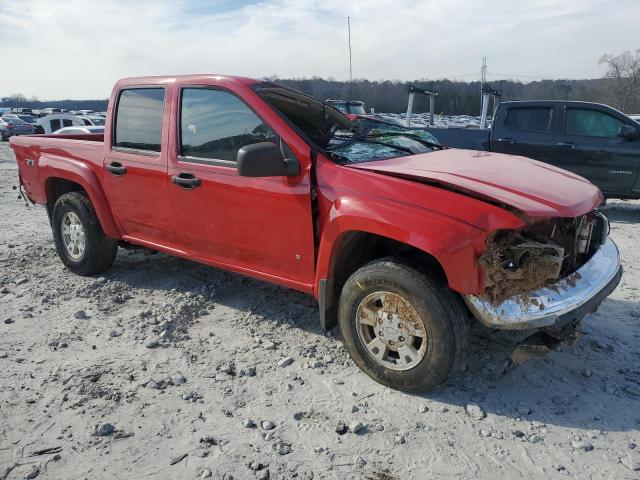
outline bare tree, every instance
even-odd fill
[[[640,103],[640,48],[633,54],[629,51],[625,51],[618,55],[603,55],[598,62],[607,66],[607,71],[605,76],[608,80],[611,95],[615,104],[616,108],[626,112]]]
[[[15,93],[17,94],[12,94],[8,97],[10,101],[12,101],[18,103],[26,102],[27,100],[26,96],[20,93]]]

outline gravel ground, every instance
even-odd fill
[[[319,329],[316,302],[302,294],[161,254],[148,256],[121,250],[113,267],[101,277],[81,278],[66,271],[56,256],[46,215],[42,207],[26,207],[11,186],[17,183],[15,160],[6,142],[0,148],[0,480],[24,478],[71,479],[125,478],[304,479],[365,479],[380,480],[438,478],[564,478],[640,479],[640,371],[639,240],[640,202],[618,202],[607,207],[626,271],[620,286],[598,311],[584,320],[578,340],[504,374],[503,367],[519,336],[474,327],[466,370],[433,394],[414,396],[387,389],[371,381],[351,363],[335,332],[327,334]]]

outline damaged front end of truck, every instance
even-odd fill
[[[588,214],[573,218],[559,218],[530,221],[521,231],[496,231],[487,238],[485,251],[479,259],[479,263],[484,273],[485,299],[496,307],[509,298],[524,305],[531,303],[536,307],[545,308],[530,293],[571,275],[576,280],[580,279],[580,274],[575,272],[591,258],[606,241],[608,236],[608,222],[605,216],[596,210]]]
[[[608,238],[609,224],[607,218],[598,209],[574,218],[558,218],[530,221],[521,231],[496,231],[487,238],[485,251],[478,261],[484,277],[484,293],[480,295],[465,295],[464,298],[470,310],[479,321],[490,328],[514,330],[536,329],[535,333],[521,341],[512,354],[509,365],[518,365],[533,357],[544,355],[560,342],[575,338],[576,328],[583,317],[596,310],[601,302],[616,288],[622,273],[617,246]]]

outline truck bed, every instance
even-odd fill
[[[433,135],[443,145],[448,147],[472,150],[488,151],[490,148],[490,129],[458,128],[432,127],[427,127],[426,130]]]
[[[99,176],[101,175],[104,140],[104,134],[88,134],[58,135],[50,134],[48,135],[34,135],[13,137],[9,140],[14,150],[20,174],[20,180],[29,198],[36,203],[46,203],[46,185],[39,180],[53,175],[61,159],[66,164],[80,169],[89,167]],[[46,176],[40,174],[42,167],[51,170]]]

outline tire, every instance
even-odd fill
[[[91,275],[108,269],[113,263],[117,254],[117,241],[105,236],[91,202],[84,192],[70,192],[60,196],[55,203],[52,215],[52,223],[53,235],[58,255],[67,268],[78,275],[85,276]],[[70,234],[63,232],[63,223],[76,229],[74,234],[76,239],[82,238],[75,243],[70,238]],[[83,248],[69,248],[69,244],[79,246],[82,242]],[[72,225],[68,224],[71,218]]]
[[[468,331],[467,316],[460,298],[434,277],[420,271],[418,267],[399,259],[390,257],[377,260],[367,264],[352,274],[343,287],[339,303],[338,322],[343,341],[352,359],[366,374],[379,383],[398,390],[417,393],[431,390],[444,382],[462,363],[468,342]],[[395,345],[386,345],[377,351],[371,344],[381,344],[382,339]],[[376,327],[356,319],[365,318],[368,323],[373,316]],[[381,349],[387,352],[380,356]]]

